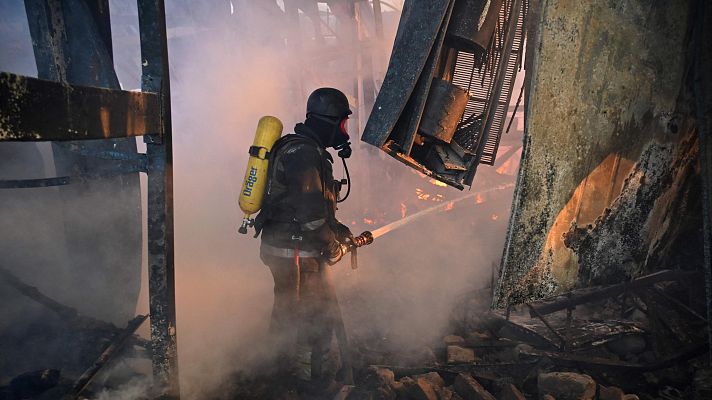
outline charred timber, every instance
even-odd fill
[[[87,387],[95,376],[119,351],[128,341],[128,340],[140,326],[148,317],[148,315],[139,315],[133,319],[128,323],[126,328],[119,332],[117,332],[112,341],[102,353],[92,366],[85,371],[82,375],[75,383],[69,394],[71,398],[77,398]]]
[[[0,268],[0,279],[24,295],[51,310],[64,319],[69,320],[73,320],[79,317],[78,312],[73,308],[62,304],[41,293],[38,289],[23,282],[13,274],[3,268]]]
[[[22,76],[0,71],[0,141],[53,141],[122,138],[152,134],[163,134],[159,94],[146,92],[136,92],[74,85]]]
[[[629,290],[634,291],[638,289],[649,287],[656,283],[670,281],[675,281],[692,278],[700,274],[696,271],[663,270],[631,281],[613,285],[601,287],[595,287],[576,290],[570,293],[553,298],[549,300],[545,300],[531,304],[531,309],[530,313],[531,317],[550,314],[557,311],[573,308],[578,305],[607,299],[624,293]]]
[[[546,358],[559,365],[566,366],[596,368],[603,368],[607,370],[636,370],[641,372],[658,370],[671,367],[677,364],[699,356],[707,350],[707,343],[694,343],[683,347],[677,353],[673,355],[651,364],[645,364],[633,363],[609,358],[589,356],[580,354],[565,352],[548,351],[535,349],[529,349],[521,350],[519,355],[528,358]]]

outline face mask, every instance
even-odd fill
[[[341,133],[342,134],[346,137],[347,141],[349,139],[348,128],[348,117],[346,117],[342,119],[339,126]]]
[[[335,127],[332,138],[332,142],[331,144],[334,149],[338,150],[342,149],[349,144],[349,135],[347,129],[348,117],[344,117]]]

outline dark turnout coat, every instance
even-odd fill
[[[282,137],[275,144],[270,156],[269,177],[262,210],[257,219],[257,227],[262,229],[262,242],[274,247],[290,249],[298,248],[303,251],[320,252],[327,255],[332,248],[340,246],[337,239],[338,223],[335,217],[336,205],[338,195],[332,169],[333,159],[320,142],[318,136],[303,124],[299,124],[295,128],[296,133]]]

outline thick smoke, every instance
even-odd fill
[[[282,118],[287,134],[303,116],[306,96],[320,85],[340,88],[355,100],[356,44],[328,36],[322,44],[308,38],[315,30],[309,17],[301,15],[301,41],[297,41],[298,32],[279,18],[282,2],[236,0],[196,2],[167,1],[174,143],[176,292],[180,373],[183,398],[201,398],[201,394],[215,391],[234,371],[250,371],[270,356],[265,340],[273,298],[271,273],[259,260],[259,240],[236,233],[242,216],[236,202],[257,120],[265,114]],[[360,251],[359,270],[350,270],[348,257],[333,269],[348,331],[356,342],[370,339],[375,345],[408,354],[436,341],[448,328],[448,316],[455,302],[473,290],[490,285],[493,265],[499,262],[511,200],[511,189],[481,195],[457,204],[450,211],[438,212],[377,239],[374,244]],[[464,195],[455,189],[440,186],[367,145],[359,144],[358,120],[365,124],[368,110],[362,109],[351,122],[354,155],[349,161],[354,186],[350,199],[340,205],[337,215],[356,234]],[[124,89],[140,88],[140,55],[135,0],[111,0],[116,71]],[[377,41],[364,8],[364,32],[376,44],[371,62],[376,86],[383,78],[400,13],[384,6],[385,38]],[[510,181],[484,165],[479,171],[472,190],[477,191]],[[145,261],[142,291],[137,313],[148,312]],[[344,36],[349,28],[335,23],[321,30]],[[339,162],[333,168],[338,179],[343,173]]]

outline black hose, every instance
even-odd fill
[[[342,199],[338,199],[336,203],[341,203],[347,199],[350,193],[351,189],[351,183],[349,171],[344,157],[341,158],[346,175],[347,179],[347,185],[348,185],[346,194]]]

